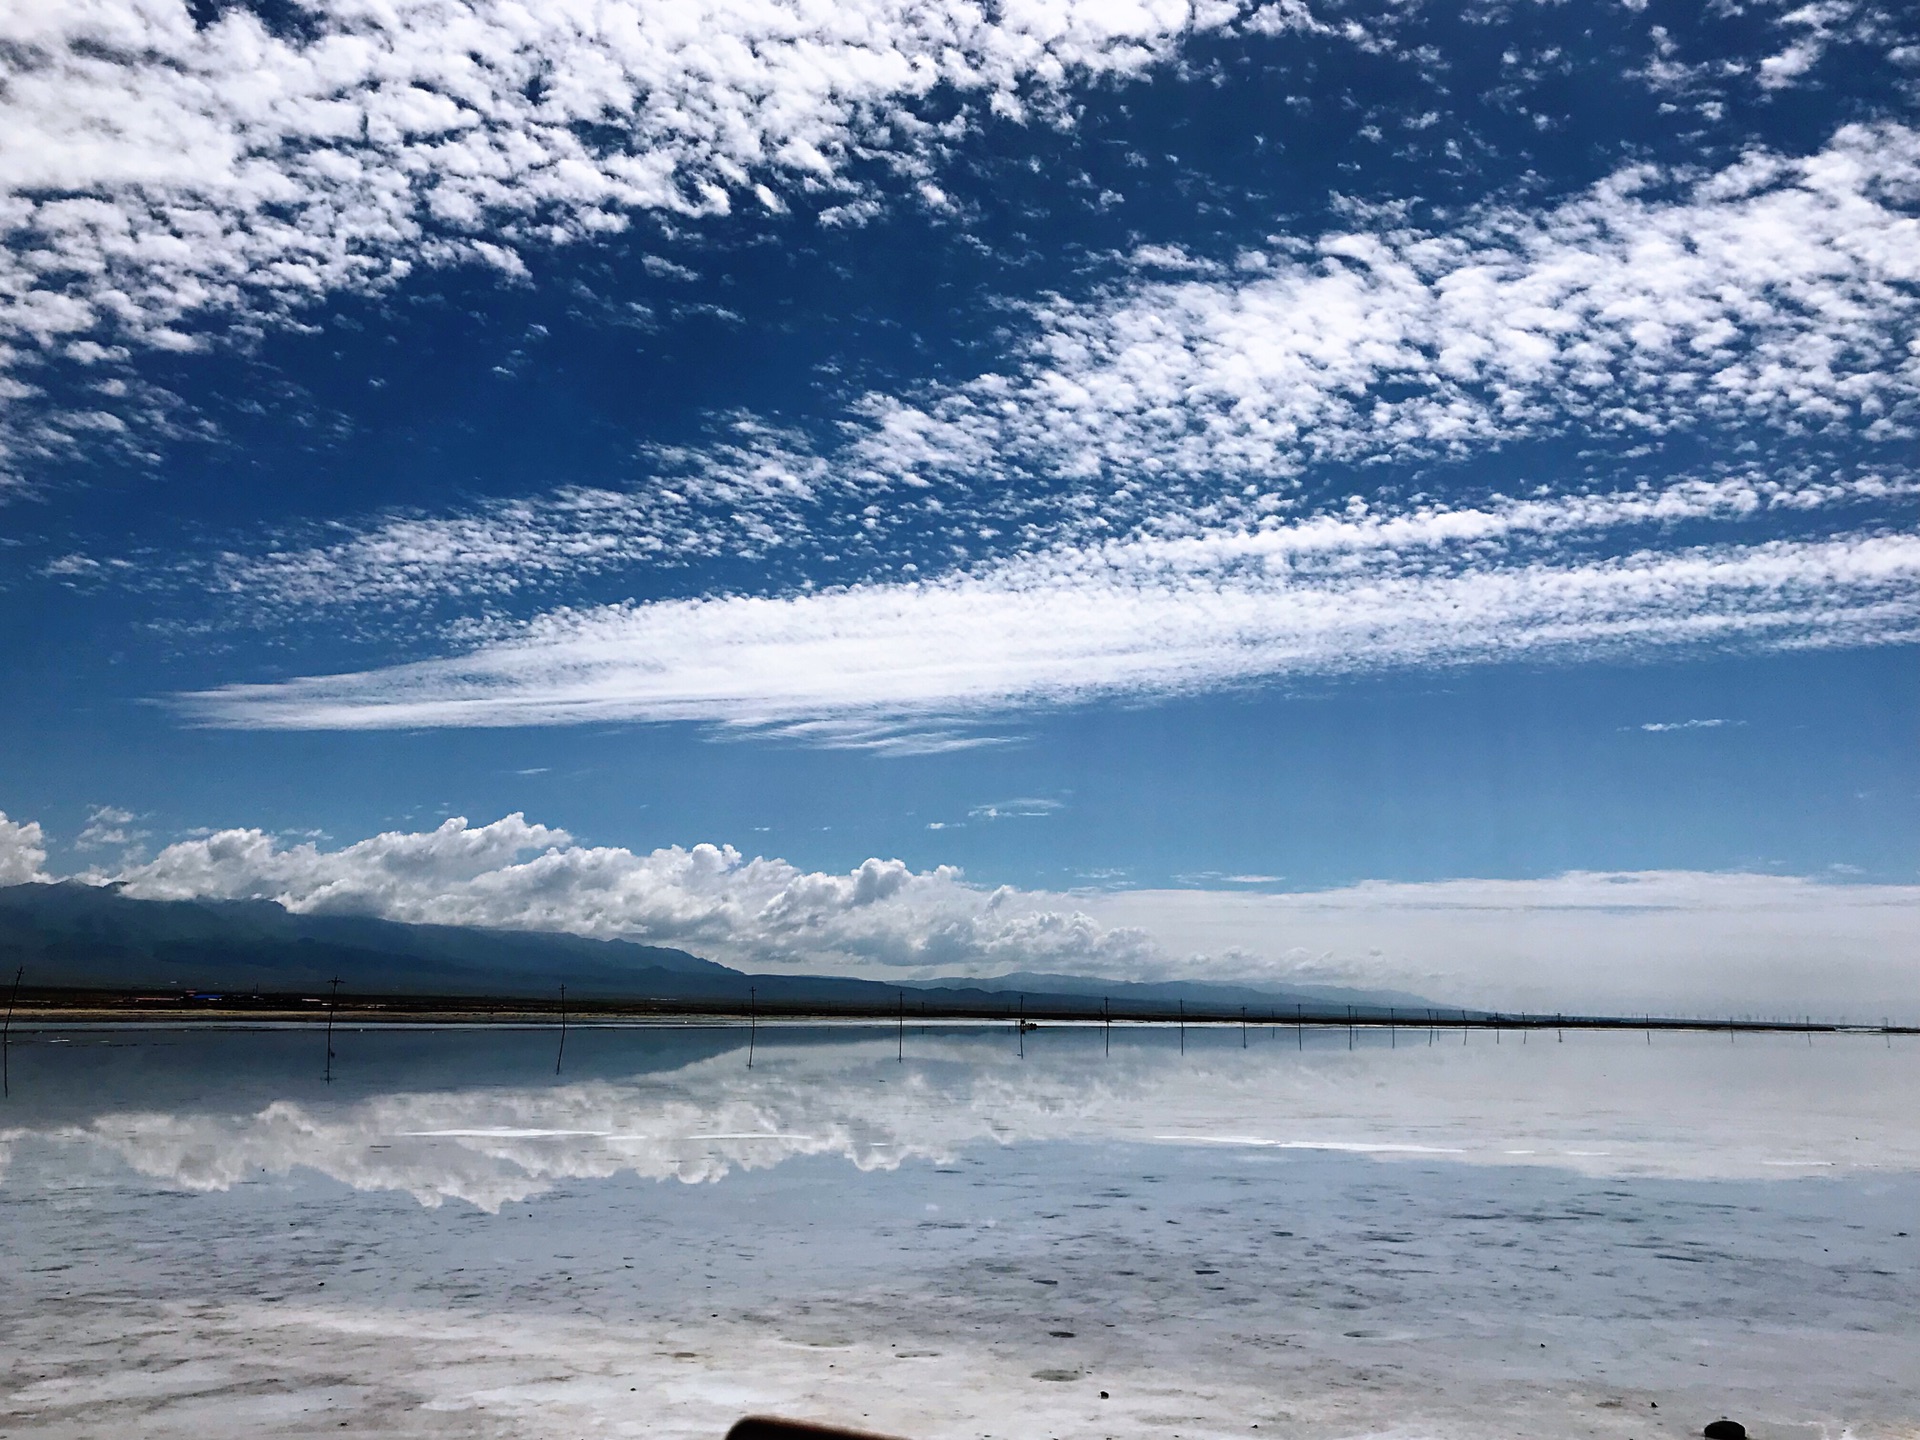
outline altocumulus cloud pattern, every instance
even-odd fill
[[[213,585],[250,624],[286,625],[320,611],[401,612],[433,658],[190,694],[185,710],[207,724],[304,728],[686,720],[771,727],[827,744],[964,745],[974,722],[1033,706],[1199,690],[1309,672],[1686,645],[1858,646],[1912,638],[1920,551],[1912,534],[1920,134],[1907,124],[1916,50],[1897,15],[1868,6],[1800,7],[1680,30],[1631,5],[1576,33],[1496,6],[1506,50],[1423,8],[1221,4],[181,7],[108,3],[18,11],[8,21],[7,449],[16,486],[45,485],[63,456],[152,446],[215,423],[154,359],[258,344],[279,329],[446,283],[579,295],[597,255],[698,296],[701,255],[783,245],[823,265],[855,263],[875,226],[911,226],[968,258],[972,327],[935,366],[839,366],[803,411],[729,395],[685,444],[639,443],[632,477],[335,522],[323,537],[244,538],[140,584]],[[1303,150],[1333,134],[1372,163],[1319,190]],[[1044,220],[996,185],[1011,176],[1083,203]],[[1647,119],[1606,132],[1603,97],[1566,105],[1570,85],[1605,91]],[[593,603],[638,568],[681,592]],[[700,573],[721,558],[774,556],[755,583]],[[48,563],[76,579],[113,573],[113,557],[67,554]],[[1834,104],[1834,78],[1866,63],[1872,84]],[[1469,73],[1492,62],[1506,93],[1473,95]],[[1242,132],[1201,143],[1194,115]]]

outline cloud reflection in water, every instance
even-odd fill
[[[701,1184],[802,1156],[839,1156],[861,1172],[952,1161],[971,1146],[1074,1142],[1342,1151],[1404,1162],[1550,1165],[1593,1174],[1778,1178],[1839,1168],[1920,1169],[1920,1079],[1908,1050],[1856,1038],[1745,1038],[1735,1046],[1713,1036],[1576,1035],[1557,1044],[1550,1031],[1520,1042],[1409,1032],[1399,1048],[1296,1048],[1290,1028],[1254,1032],[1248,1049],[1217,1035],[1195,1040],[1184,1057],[1157,1035],[1126,1034],[1107,1057],[1089,1030],[1030,1037],[1023,1061],[995,1034],[915,1038],[906,1064],[896,1063],[893,1039],[763,1046],[751,1072],[731,1052],[633,1076],[514,1087],[398,1088],[351,1101],[284,1099],[223,1113],[197,1092],[193,1103],[164,1108],[112,1106],[78,1122],[7,1131],[0,1140],[87,1148],[168,1186],[211,1192],[304,1167],[360,1190],[404,1191],[429,1208],[454,1198],[491,1212],[572,1181],[631,1175]],[[210,1067],[219,1064],[219,1039],[201,1036]]]

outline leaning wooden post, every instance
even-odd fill
[[[24,966],[17,969],[6,1013],[4,1024],[0,1026],[0,1098],[10,1098],[10,1025],[24,971]]]
[[[328,1017],[325,1035],[326,1049],[326,1058],[324,1080],[330,1085],[332,1080],[331,1071],[332,1061],[335,1057],[331,1039],[337,1007],[337,993],[341,980],[336,977],[329,982],[331,987]]]

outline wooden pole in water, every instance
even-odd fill
[[[560,1075],[567,1033],[567,1012],[565,1002],[566,987],[563,982],[559,987],[560,1003],[560,1032],[559,1043],[556,1059],[555,1074]]]
[[[1019,1040],[1019,1057],[1024,1059],[1024,1035],[1025,1031],[1024,1010],[1024,994],[1021,992],[1018,1003],[1018,1012],[1017,1029]]]
[[[1103,996],[1103,1024],[1105,1040],[1105,1053],[1110,1056],[1111,1030],[1110,1004],[1107,998]]]
[[[1246,1006],[1241,1006],[1242,1026],[1243,1050],[1247,1048],[1247,1031]]]
[[[1179,1003],[1179,1025],[1180,1053],[1184,1055],[1184,1002],[1182,999]]]
[[[1349,1051],[1353,1050],[1355,1043],[1354,1006],[1348,1005],[1348,1011]]]
[[[1296,1027],[1297,1051],[1303,1051],[1304,1045],[1304,1033],[1303,1004],[1296,1004]]]
[[[331,1039],[337,1007],[337,993],[341,980],[336,977],[329,982],[331,987],[328,1017],[325,1035],[326,1047],[325,1082],[331,1084],[332,1079],[331,1070],[332,1062],[335,1057]]]
[[[17,969],[7,1008],[4,1024],[0,1026],[0,1098],[10,1098],[10,1025],[24,971],[23,965]]]
[[[904,1058],[904,993],[902,989],[899,993],[899,1002],[897,1048],[897,1062],[903,1064]]]
[[[757,991],[755,987],[750,987],[750,1004],[749,1011],[750,1025],[749,1048],[747,1067],[750,1071],[753,1065],[755,1041],[757,1037]]]
[[[1434,1012],[1429,1008],[1427,1012],[1429,1020],[1429,1042],[1430,1048],[1433,1046],[1435,1037],[1434,1016]]]
[[[1397,1036],[1396,1013],[1393,1007],[1389,1007],[1390,1049],[1397,1049]]]

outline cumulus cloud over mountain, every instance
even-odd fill
[[[42,827],[35,821],[14,821],[0,811],[0,885],[24,884],[44,878],[43,868],[47,858]]]
[[[141,900],[271,900],[299,914],[365,915],[402,922],[552,932],[671,945],[750,970],[918,978],[1032,972],[1101,976],[1122,981],[1180,979],[1275,985],[1330,984],[1416,991],[1442,1002],[1499,1009],[1685,1012],[1719,1006],[1730,993],[1764,1012],[1878,1018],[1882,1007],[1920,1006],[1920,887],[1697,871],[1577,872],[1539,879],[1378,882],[1303,891],[1233,888],[1055,891],[973,885],[953,866],[918,869],[873,857],[847,872],[814,871],[724,845],[668,846],[648,852],[581,844],[564,831],[512,815],[480,826],[455,818],[428,832],[387,832],[334,849],[283,841],[260,830],[229,830],[176,842],[146,861],[87,877]],[[44,837],[33,823],[5,822],[6,883],[47,880]]]
[[[271,899],[297,912],[367,914],[400,921],[557,931],[685,946],[720,960],[762,967],[953,968],[988,974],[1015,968],[1093,967],[1127,975],[1165,962],[1140,930],[1099,926],[1083,913],[1047,907],[1048,897],[969,886],[951,866],[916,873],[899,860],[869,859],[848,874],[806,872],[780,859],[746,857],[729,845],[672,846],[646,853],[577,844],[567,833],[512,815],[483,826],[453,818],[429,833],[389,832],[328,852],[310,843],[287,846],[259,830],[231,830],[170,845],[149,861],[118,874],[127,894],[146,899]]]

